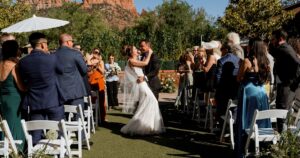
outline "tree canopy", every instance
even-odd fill
[[[102,48],[105,57],[109,53],[115,53],[117,57],[121,57],[120,48],[126,44],[138,46],[140,39],[147,39],[151,41],[154,51],[164,60],[177,60],[180,55],[188,48],[201,43],[201,36],[204,41],[208,41],[214,39],[222,39],[226,32],[214,18],[207,15],[204,9],[194,10],[185,0],[166,0],[160,5],[153,10],[143,12],[135,21],[133,25],[129,26],[122,30],[116,29],[118,27],[110,27],[103,17],[105,13],[95,7],[86,10],[76,3],[70,2],[66,3],[61,7],[42,10],[36,10],[18,1],[14,3],[11,1],[5,5],[9,7],[0,7],[5,11],[5,15],[1,13],[0,25],[0,29],[31,16],[33,13],[39,16],[54,18],[70,21],[70,24],[63,27],[51,29],[43,31],[47,36],[49,40],[49,46],[52,50],[58,47],[58,38],[61,33],[68,33],[72,35],[76,43],[80,44],[85,51],[89,52],[94,48]],[[29,32],[21,34],[17,34],[17,38],[21,45],[27,44]]]
[[[293,13],[289,12],[283,10],[281,0],[263,0],[265,1],[257,0],[239,0],[239,1],[228,4],[230,5],[226,9],[225,14],[220,21],[229,31],[233,31],[247,37],[269,37],[273,31],[281,28],[283,24],[287,23],[291,19],[293,18]]]

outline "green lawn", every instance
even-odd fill
[[[218,157],[227,158],[232,157],[232,152],[227,145],[217,143],[218,139],[214,134],[207,133],[197,125],[197,123],[187,120],[184,115],[179,114],[172,108],[173,106],[169,104],[161,105],[161,108],[165,124],[167,128],[167,132],[159,136],[142,136],[130,137],[122,135],[120,132],[121,127],[128,122],[131,117],[131,115],[124,114],[117,110],[113,110],[108,113],[109,124],[103,127],[97,129],[96,134],[92,135],[92,140],[93,144],[90,151],[84,150],[83,157],[86,158],[154,158],[177,157],[201,157],[206,158]]]

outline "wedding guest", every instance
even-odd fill
[[[238,157],[244,157],[244,149],[246,137],[245,129],[249,128],[251,124],[255,110],[265,110],[269,109],[268,97],[265,90],[264,85],[268,78],[270,73],[269,62],[267,56],[267,47],[263,41],[259,39],[255,39],[249,41],[250,52],[248,57],[244,59],[238,73],[237,79],[241,84],[241,86],[237,110],[236,124],[235,137],[235,150]],[[257,121],[258,128],[267,128],[271,127],[271,122],[268,120]]]
[[[118,75],[121,70],[121,69],[117,62],[115,62],[115,58],[114,54],[109,54],[108,59],[109,57],[109,62],[105,64],[106,76],[107,93],[108,105],[109,108],[114,107],[119,105],[118,98],[118,89],[119,79]]]
[[[61,34],[59,40],[60,47],[57,49],[55,54],[57,58],[57,62],[63,69],[63,73],[59,74],[58,76],[58,80],[63,93],[64,93],[65,97],[66,100],[64,104],[71,105],[81,105],[83,110],[84,108],[84,101],[83,97],[87,95],[86,89],[84,83],[83,78],[87,73],[87,67],[80,52],[73,49],[73,39],[71,35],[67,34]]]
[[[180,76],[179,82],[178,95],[179,96],[181,92],[181,103],[185,103],[186,99],[187,99],[185,93],[187,92],[183,89],[187,88],[190,90],[190,88],[192,88],[193,82],[192,70],[191,65],[193,61],[193,56],[188,52],[180,56],[179,63],[177,68],[177,72]],[[189,94],[192,94],[191,91],[189,91],[188,95]]]
[[[2,50],[3,56],[2,61],[0,61],[0,111],[2,119],[5,119],[7,122],[13,137],[16,140],[20,140],[25,141],[25,137],[21,127],[21,110],[20,112],[21,94],[20,96],[21,91],[25,91],[26,89],[22,83],[19,75],[18,68],[18,58],[17,58],[19,50],[19,46],[16,40],[9,40],[4,42],[2,46]],[[20,151],[22,151],[24,146],[23,142],[22,145],[18,146]],[[4,138],[3,134],[1,137]]]
[[[291,90],[291,86],[294,80],[296,80],[297,76],[297,71],[300,63],[300,59],[297,57],[296,53],[292,47],[286,42],[287,37],[287,33],[285,31],[281,30],[277,30],[272,33],[272,38],[270,48],[270,52],[273,56],[275,60],[274,66],[274,70],[276,74],[275,78],[276,80],[277,88],[276,103],[276,108],[281,109],[287,109],[289,110],[293,100],[294,100],[295,94],[294,90],[299,86],[297,85],[295,89],[293,88]],[[280,133],[283,129],[284,120],[278,118],[277,123],[277,125]]]
[[[231,52],[231,48],[228,44],[224,44],[221,49],[222,53],[222,57],[218,60],[217,64],[216,77],[216,91],[215,98],[217,107],[216,116],[216,120],[220,123],[221,127],[223,122],[220,118],[220,116],[225,115],[226,110],[229,99],[233,100],[237,99],[239,85],[237,81],[237,76],[239,68],[240,58]]]
[[[197,88],[201,90],[202,91],[204,90],[205,82],[205,72],[200,68],[203,67],[206,62],[206,50],[202,47],[203,48],[199,48],[199,46],[194,46],[193,48],[194,60],[194,64],[192,65],[193,75],[193,99],[195,95],[195,93]]]
[[[231,32],[227,34],[227,38],[226,39],[228,43],[228,44],[231,48],[232,53],[236,55],[241,59],[243,60],[244,58],[244,51],[240,45],[240,38],[238,34],[234,32]]]
[[[2,59],[2,49],[1,51],[2,45],[3,43],[8,40],[15,40],[15,38],[12,34],[4,33],[0,36],[0,62]]]
[[[217,65],[217,60],[216,56],[213,51],[212,49],[207,49],[209,50],[206,50],[207,57],[205,65],[200,68],[205,72],[205,85],[204,92],[215,92],[215,77]]]
[[[103,60],[99,49],[94,49],[92,53],[92,57],[88,60],[89,72],[88,70],[89,81],[91,85],[92,89],[97,90],[99,94],[99,103],[100,111],[99,124],[100,122],[99,127],[101,123],[102,124],[106,123],[106,116],[105,97],[105,68]]]
[[[194,63],[194,57],[191,52],[187,51],[184,55],[185,61],[187,68],[188,72],[186,72],[186,75],[185,73],[187,80],[187,86],[189,86],[189,88],[192,88],[193,84],[193,75],[192,66]]]
[[[55,54],[50,54],[48,48],[46,36],[43,34],[38,32],[34,32],[29,37],[29,41],[33,48],[30,54],[20,60],[19,65],[19,70],[21,79],[27,87],[28,91],[26,91],[23,102],[22,103],[24,111],[29,111],[29,120],[52,120],[59,121],[64,118],[64,105],[63,107],[64,99],[63,94],[58,83],[57,78],[58,73],[62,73],[62,69],[58,63]],[[42,137],[42,131],[32,131],[33,144],[36,144]]]

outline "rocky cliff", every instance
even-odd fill
[[[134,2],[134,0],[84,0],[78,4],[81,5],[86,9],[96,9],[103,13],[104,16],[106,21],[111,25],[117,27],[121,29],[127,26],[132,24],[135,18],[139,16],[136,9]],[[31,4],[32,5],[38,10],[39,10],[56,7],[60,7],[66,2],[74,2],[74,0],[20,0],[27,4]]]

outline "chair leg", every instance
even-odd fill
[[[92,133],[96,134],[95,133],[95,123],[93,114],[93,110],[91,110],[91,119],[92,129]]]
[[[210,109],[210,106],[208,105],[206,105],[206,110],[205,123],[204,128],[207,128],[208,118],[209,113]]]
[[[189,113],[188,104],[188,100],[187,102],[188,98],[187,90],[188,89],[184,88],[185,93],[184,94],[184,112],[188,114]]]
[[[223,125],[221,134],[220,138],[220,142],[223,142],[223,139],[226,127],[227,122],[227,118],[225,118]]]
[[[81,129],[84,129],[82,128],[79,129],[81,130],[78,130],[78,157],[81,158],[82,156],[82,130]],[[87,138],[86,140],[88,140]]]
[[[90,139],[91,135],[90,137],[91,133],[91,111],[89,107],[88,108],[87,124],[87,129],[88,139]]]
[[[89,141],[87,134],[87,133],[84,123],[82,124],[83,126],[83,131],[86,139],[85,139],[87,146],[88,150],[90,150],[90,146]]]
[[[213,109],[212,105],[210,105],[210,109],[209,113],[210,117],[210,128],[211,134],[213,131],[213,122],[214,124],[213,119]]]
[[[196,89],[195,95],[193,108],[193,112],[192,119],[196,118],[195,117],[196,107],[198,103],[197,101],[198,101],[197,97],[198,99],[198,89]]]
[[[230,139],[232,148],[234,151],[234,139],[233,126],[233,121],[234,121],[231,117],[229,121],[230,133]]]

